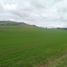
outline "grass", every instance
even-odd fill
[[[66,57],[67,53],[67,31],[63,30],[51,29],[49,30],[48,28],[48,30],[40,28],[34,27],[36,28],[32,27],[28,27],[14,26],[3,26],[5,27],[0,27],[0,67],[67,67],[67,55]]]

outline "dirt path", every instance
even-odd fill
[[[49,63],[42,65],[38,66],[40,67],[56,67],[60,64],[58,63],[62,64],[63,61],[66,57],[67,59],[67,54],[64,55],[54,60],[51,60],[47,62]]]

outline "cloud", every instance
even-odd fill
[[[8,19],[8,20],[13,19],[17,21],[23,21],[30,24],[34,24],[39,26],[48,27],[67,27],[67,0],[0,0],[0,18],[1,20]]]
[[[11,4],[6,4],[3,8],[8,11],[12,10],[16,10],[16,4],[13,4],[9,5]]]

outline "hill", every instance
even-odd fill
[[[0,25],[29,25],[24,23],[25,22],[20,22],[8,21],[0,21]]]

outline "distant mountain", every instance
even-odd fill
[[[0,25],[29,25],[25,23],[24,22],[20,22],[10,21],[0,21]]]
[[[38,27],[35,25],[30,25],[23,22],[19,22],[11,21],[0,21],[0,26],[12,26],[10,25],[15,26],[22,26],[33,27]]]

